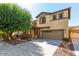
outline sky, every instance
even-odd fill
[[[70,7],[71,7],[71,19],[69,21],[69,26],[78,26],[79,24],[79,4],[77,3],[17,3],[19,6],[26,9],[32,14],[33,20],[35,20],[35,18],[39,13],[44,12],[53,12],[64,9]]]

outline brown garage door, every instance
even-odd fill
[[[42,36],[40,37],[47,39],[56,39],[54,40],[58,39],[56,40],[62,40],[64,37],[64,31],[60,30],[53,30],[51,31],[42,31]]]

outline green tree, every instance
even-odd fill
[[[6,35],[9,36],[12,40],[12,33],[15,31],[28,31],[31,27],[31,21],[32,23],[31,19],[32,21],[32,17],[30,13],[30,12],[25,9],[22,8],[15,4],[7,3],[0,3],[0,31],[2,31],[8,34]]]

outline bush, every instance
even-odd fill
[[[6,33],[1,31],[0,32],[0,38],[4,38],[3,39],[7,37]]]
[[[65,42],[69,42],[69,38],[65,38],[63,39]]]

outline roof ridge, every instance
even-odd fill
[[[59,12],[64,10],[71,9],[71,7],[67,8],[66,8],[53,12],[42,12],[37,15],[36,18],[42,14],[42,13],[51,14]]]

